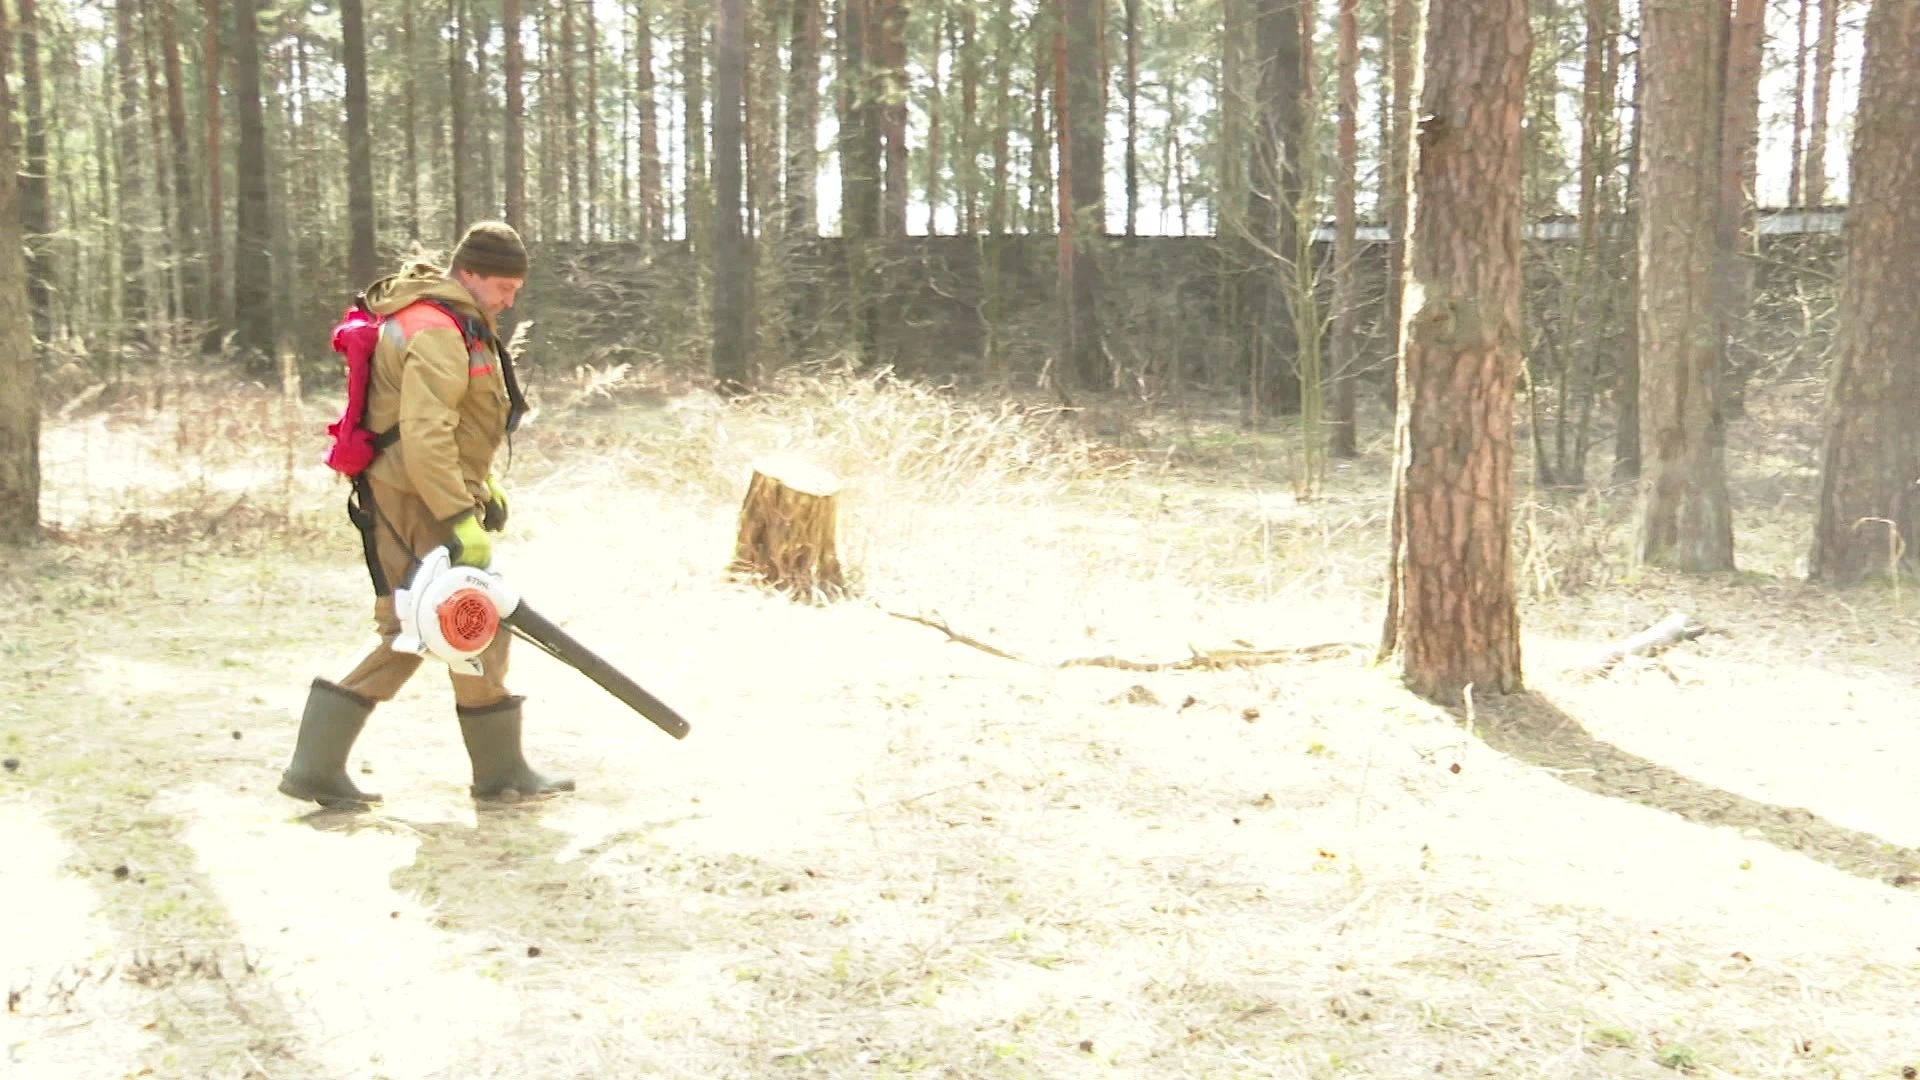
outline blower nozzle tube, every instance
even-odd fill
[[[690,730],[690,724],[674,710],[569,635],[555,624],[522,602],[509,614],[500,620],[544,650],[579,671],[674,738],[683,740]]]

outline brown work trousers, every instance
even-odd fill
[[[363,510],[371,511],[374,554],[387,587],[375,600],[374,619],[381,641],[338,685],[375,703],[391,700],[418,669],[424,658],[418,654],[396,651],[391,647],[401,628],[391,591],[406,586],[417,558],[450,540],[450,530],[433,518],[424,500],[367,476],[365,491],[372,496]],[[505,682],[509,664],[510,632],[504,627],[478,659],[485,672],[480,677],[449,669],[457,706],[475,710],[494,705],[511,696]]]

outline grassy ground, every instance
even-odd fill
[[[446,688],[429,668],[368,727],[355,766],[389,802],[371,815],[308,814],[273,792],[309,677],[341,675],[363,645],[365,578],[327,477],[309,464],[314,417],[266,398],[155,414],[64,417],[48,433],[49,504],[62,538],[0,567],[0,741],[16,765],[0,776],[6,1075],[26,1077],[1665,1077],[1903,1077],[1920,1065],[1920,789],[1913,781],[1920,682],[1914,598],[1890,590],[1820,591],[1792,576],[1808,525],[1811,441],[1790,394],[1735,427],[1742,574],[1684,580],[1626,566],[1631,493],[1525,494],[1519,539],[1530,693],[1452,715],[1412,698],[1371,665],[1386,522],[1384,446],[1334,471],[1319,498],[1295,498],[1288,435],[1246,433],[1204,416],[1102,417],[1103,443],[1066,418],[906,387],[831,381],[732,406],[691,394],[550,415],[515,445],[513,529],[502,560],[531,601],[691,717],[694,735],[676,744],[543,655],[519,653],[513,681],[530,701],[529,754],[581,780],[575,797],[476,812]],[[771,452],[802,453],[847,477],[842,540],[860,595],[834,606],[798,606],[723,577],[747,465]],[[1593,650],[1678,608],[1715,632],[1597,680],[1572,673]],[[1080,657],[1180,660],[1195,651],[1351,643],[1248,669],[1140,671],[1059,664]],[[899,615],[925,619],[1023,658],[1003,660]]]

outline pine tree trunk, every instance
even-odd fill
[[[790,63],[786,128],[786,174],[785,183],[788,235],[795,237],[819,235],[816,187],[819,173],[818,137],[820,101],[821,0],[793,0],[790,27]]]
[[[30,544],[40,537],[40,359],[33,343],[33,316],[27,307],[27,267],[19,206],[19,188],[13,184],[0,184],[0,544]],[[0,84],[0,178],[13,176],[13,99],[5,84]],[[0,57],[12,50],[12,35],[0,35]],[[22,13],[23,26],[32,16]]]
[[[467,63],[464,54],[466,35],[464,7],[460,0],[448,0],[447,28],[450,36],[448,47],[448,77],[450,117],[448,150],[451,163],[452,235],[457,237],[471,221],[468,195],[468,175],[470,136],[468,129]]]
[[[401,0],[403,13],[403,45],[405,61],[403,65],[403,158],[402,173],[405,186],[406,227],[409,240],[416,242],[421,241],[420,166],[417,131],[418,89],[416,70],[418,56],[414,8],[414,0]]]
[[[1105,231],[1104,184],[1105,99],[1102,76],[1099,0],[1063,0],[1055,76],[1059,142],[1061,214],[1059,239],[1063,338],[1060,353],[1062,377],[1079,389],[1104,390],[1112,386],[1098,305],[1102,292],[1097,246]]]
[[[34,337],[44,344],[53,334],[52,297],[54,273],[49,245],[53,227],[49,190],[49,162],[47,150],[47,129],[42,82],[37,0],[19,0],[19,42],[25,118],[25,168],[20,182],[19,198],[27,252],[27,284]]]
[[[1254,52],[1256,96],[1251,114],[1254,124],[1248,175],[1248,271],[1240,278],[1244,290],[1238,307],[1245,317],[1245,370],[1249,376],[1248,405],[1254,415],[1295,412],[1300,408],[1302,388],[1299,373],[1291,366],[1298,347],[1290,310],[1288,283],[1295,271],[1302,185],[1301,155],[1305,132],[1305,56],[1301,35],[1301,0],[1257,0],[1254,11]]]
[[[1396,431],[1395,497],[1388,619],[1383,639],[1415,693],[1444,702],[1459,702],[1469,686],[1476,695],[1508,693],[1521,688],[1521,660],[1510,545],[1514,386],[1520,362],[1522,131],[1531,34],[1526,0],[1432,0],[1419,151],[1411,272],[1421,307],[1410,316],[1401,373],[1404,398]]]
[[[1812,112],[1806,160],[1805,196],[1808,206],[1823,206],[1826,201],[1828,136],[1840,0],[1821,0],[1820,16],[1814,68]]]
[[[348,180],[350,241],[349,248],[349,270],[355,287],[363,287],[372,282],[379,271],[376,243],[368,78],[364,18],[361,0],[341,0],[340,11],[342,21],[346,91],[346,140],[348,155]]]
[[[1726,409],[1731,416],[1743,413],[1746,384],[1759,361],[1746,346],[1753,277],[1751,255],[1756,253],[1754,188],[1757,178],[1760,96],[1760,83],[1764,58],[1766,0],[1732,0],[1724,90],[1718,214],[1718,305],[1727,342]]]
[[[23,185],[0,184],[0,544],[25,545],[39,539],[41,478],[39,453],[41,412],[40,367],[29,303],[28,278],[20,201]],[[12,95],[0,70],[0,176],[13,176],[17,170]],[[22,6],[22,48],[35,48],[27,31],[34,23],[31,8]],[[14,45],[9,29],[0,20],[0,58],[9,55]]]
[[[1838,352],[1829,392],[1816,529],[1809,565],[1811,578],[1840,585],[1891,570],[1895,561],[1910,569],[1920,548],[1920,501],[1912,479],[1920,473],[1920,430],[1913,421],[1920,400],[1920,249],[1920,111],[1920,7],[1909,0],[1875,0],[1867,18],[1860,102],[1855,123],[1846,231],[1847,252]]]
[[[221,96],[222,54],[220,46],[221,0],[204,0],[204,38],[202,62],[203,114],[205,125],[204,148],[206,162],[207,256],[207,289],[209,312],[217,330],[232,325],[226,269],[225,211]],[[217,339],[217,333],[209,336],[209,341]]]
[[[750,360],[753,286],[750,254],[743,222],[743,130],[748,0],[719,0],[714,75],[713,132],[714,232],[712,243],[712,367],[716,384],[725,392],[742,392],[751,382]]]
[[[1602,341],[1611,329],[1616,285],[1608,271],[1614,246],[1610,233],[1603,234],[1603,211],[1609,206],[1609,184],[1617,158],[1613,114],[1616,103],[1617,0],[1586,0],[1584,65],[1582,93],[1579,211],[1580,236],[1579,279],[1572,307],[1577,317],[1580,343],[1581,396],[1576,405],[1579,415],[1577,440],[1562,480],[1584,483],[1590,444],[1591,415],[1606,351]]]
[[[592,241],[604,236],[600,201],[601,165],[599,143],[600,114],[598,73],[600,45],[597,27],[599,22],[589,5],[584,21],[586,25],[584,48],[586,68],[586,99],[584,104],[586,196],[585,236]]]
[[[490,91],[487,45],[491,37],[491,17],[482,0],[468,0],[467,20],[472,36],[472,92],[475,102],[469,115],[470,140],[474,149],[470,163],[477,165],[473,206],[476,216],[496,220],[502,216],[503,207],[497,193],[493,157],[493,125],[496,113]]]
[[[172,158],[167,142],[166,119],[166,96],[162,88],[155,36],[154,8],[169,0],[140,0],[141,59],[144,78],[144,107],[148,122],[149,151],[148,159],[153,172],[158,229],[154,237],[154,248],[161,256],[158,277],[164,303],[161,310],[169,320],[183,316],[181,268],[186,258],[186,248],[181,243],[170,166]]]
[[[907,136],[907,10],[905,0],[877,0],[879,64],[877,87],[884,170],[884,191],[882,236],[906,236],[907,206],[910,194],[909,155]]]
[[[135,0],[115,0],[115,56],[119,95],[116,128],[116,167],[118,199],[118,232],[121,255],[121,311],[127,323],[144,321],[148,313],[147,277],[144,256],[147,243],[147,219],[143,180],[148,171],[141,159],[139,144],[139,87],[135,71]]]
[[[1646,458],[1636,547],[1640,562],[1693,572],[1733,569],[1732,515],[1725,475],[1722,394],[1724,334],[1715,287],[1725,51],[1726,0],[1673,0],[1646,8],[1642,43],[1646,81],[1640,232],[1641,428]]]
[[[1139,128],[1139,0],[1123,0],[1124,7],[1126,124],[1124,174],[1126,209],[1124,234],[1129,237],[1138,236],[1139,194],[1139,171],[1138,150]]]
[[[712,17],[711,0],[685,0],[683,11],[682,73],[684,116],[683,130],[684,196],[687,235],[690,247],[701,248],[710,242],[710,182],[707,163],[707,139],[705,76],[704,66],[708,32]]]
[[[962,231],[965,235],[975,235],[981,231],[980,210],[980,179],[978,166],[980,46],[976,5],[969,3],[962,6],[956,28],[957,41],[954,53],[960,85],[961,105],[957,143],[953,158],[954,177]]]
[[[927,145],[925,153],[926,175],[927,220],[926,235],[939,235],[938,215],[942,199],[942,147],[944,102],[940,66],[944,45],[947,38],[946,25],[948,14],[940,0],[935,0],[933,45],[926,69],[929,75],[930,85],[926,108],[929,122]]]
[[[1807,62],[1808,46],[1807,35],[1810,11],[1818,0],[1800,0],[1796,24],[1796,47],[1794,57],[1794,97],[1790,146],[1789,193],[1788,204],[1792,207],[1805,206],[1803,184],[1806,167],[1806,133],[1807,121],[1806,98],[1808,67]]]
[[[192,152],[185,98],[184,70],[180,53],[176,6],[180,0],[155,0],[166,89],[165,104],[174,204],[175,243],[178,250],[184,316],[197,321],[206,319],[205,253],[202,247],[199,206],[193,182]]]
[[[1338,458],[1358,457],[1354,382],[1358,363],[1358,300],[1353,263],[1356,233],[1356,194],[1358,162],[1358,75],[1359,63],[1358,0],[1339,0],[1337,23],[1337,109],[1335,215],[1332,358],[1334,391],[1330,422],[1329,452]]]
[[[525,136],[525,104],[524,91],[525,69],[524,47],[521,38],[521,0],[503,0],[504,70],[506,80],[503,157],[504,187],[504,208],[507,223],[524,235],[527,231]]]
[[[1397,410],[1399,358],[1406,347],[1405,308],[1408,256],[1408,241],[1413,189],[1412,162],[1414,130],[1413,106],[1420,72],[1424,39],[1419,0],[1385,0],[1391,5],[1389,61],[1391,89],[1390,112],[1391,141],[1385,165],[1388,176],[1382,185],[1386,196],[1384,207],[1388,236],[1385,320],[1390,333],[1390,359],[1395,375],[1387,382],[1387,401]]]
[[[1052,159],[1054,136],[1048,105],[1049,88],[1053,81],[1055,28],[1056,19],[1048,3],[1042,2],[1037,7],[1031,22],[1031,33],[1034,40],[1034,82],[1032,96],[1032,121],[1029,142],[1029,231],[1037,234],[1050,232],[1058,215],[1054,202]]]
[[[665,237],[666,217],[662,204],[662,178],[660,152],[659,116],[653,60],[654,45],[650,10],[644,0],[636,0],[636,107],[639,113],[639,183],[643,242],[649,244]]]
[[[999,0],[995,18],[994,77],[994,129],[992,147],[989,205],[987,230],[991,235],[1000,236],[1012,230],[1011,151],[1013,58],[1014,46],[1012,0]]]
[[[1614,458],[1611,474],[1615,483],[1640,479],[1642,469],[1640,405],[1641,364],[1640,359],[1640,340],[1637,325],[1623,346],[1617,365],[1614,391],[1616,408]],[[1638,257],[1639,209],[1643,183],[1642,152],[1645,142],[1645,66],[1637,50],[1634,57],[1634,98],[1629,143],[1623,154],[1628,169],[1624,202],[1628,224],[1634,233],[1634,258],[1627,260],[1628,275],[1631,280],[1631,302],[1637,318],[1640,290],[1640,265]]]
[[[274,262],[265,120],[262,95],[257,0],[234,0],[234,97],[236,102],[239,142],[236,163],[236,207],[234,272],[232,290],[237,329],[236,342],[253,374],[270,377],[277,374],[273,284]]]

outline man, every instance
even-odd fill
[[[495,316],[511,307],[527,275],[528,256],[519,234],[505,223],[487,222],[472,226],[457,245],[446,272],[419,262],[368,287],[366,305],[384,320],[368,387],[365,424],[385,449],[356,481],[357,514],[375,592],[374,619],[382,641],[338,684],[317,678],[311,686],[291,763],[278,786],[281,793],[336,809],[364,808],[382,797],[356,788],[345,770],[348,753],[376,704],[391,699],[422,664],[422,657],[390,648],[400,629],[392,593],[410,577],[418,557],[445,544],[458,564],[485,568],[491,561],[491,533],[505,526],[507,499],[491,477],[493,457],[524,411],[510,357],[497,338]],[[543,776],[529,767],[521,751],[522,701],[505,687],[511,635],[503,629],[479,658],[485,674],[452,673],[456,710],[472,766],[472,796],[483,801],[537,797],[574,789],[572,780]]]

